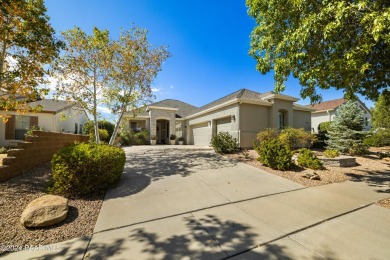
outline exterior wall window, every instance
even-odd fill
[[[140,121],[130,121],[130,129],[136,132],[141,131],[145,126],[144,122]]]
[[[75,123],[75,127],[74,134],[78,134],[78,123]]]
[[[30,127],[30,116],[15,116],[15,140],[23,140],[25,135]]]
[[[368,126],[368,119],[369,118],[365,117],[365,126]]]
[[[278,127],[279,129],[283,129],[285,126],[285,113],[281,111],[278,111]]]

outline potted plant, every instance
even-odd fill
[[[172,134],[171,136],[170,134],[170,143],[171,145],[175,145],[176,141],[176,135]]]
[[[156,145],[157,138],[156,135],[152,135],[150,138],[151,142],[151,145]]]
[[[178,140],[179,145],[183,145],[184,138],[183,137],[179,137]]]

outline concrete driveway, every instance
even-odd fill
[[[50,252],[36,259],[70,258],[113,259],[222,259],[226,258],[243,259],[390,259],[390,211],[372,204],[379,199],[389,197],[389,177],[376,184],[363,182],[347,182],[309,188],[242,163],[230,161],[208,149],[186,146],[140,146],[125,148],[127,160],[125,171],[119,184],[107,193],[92,237],[79,239],[61,244],[66,250],[55,254]]]

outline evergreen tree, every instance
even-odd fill
[[[363,132],[362,132],[364,121],[364,114],[362,110],[358,107],[356,103],[352,101],[348,101],[348,102],[340,106],[337,111],[337,115],[327,136],[330,139],[326,141],[329,149],[335,149],[341,152],[345,153],[356,154],[360,154],[365,153],[366,149],[362,142],[363,138]]]

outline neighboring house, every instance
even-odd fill
[[[19,140],[23,140],[25,133],[26,135],[27,130],[34,126],[37,127],[42,128],[46,131],[55,132],[61,132],[81,134],[83,125],[88,119],[88,117],[84,110],[76,102],[66,101],[59,101],[47,99],[29,103],[30,107],[35,107],[39,105],[44,108],[38,112],[29,112],[21,114],[14,111],[0,111],[0,113],[10,115],[7,123],[0,122],[0,146],[7,146],[12,145]]]
[[[317,133],[319,124],[323,122],[334,121],[337,115],[337,111],[339,107],[343,104],[347,102],[347,100],[343,98],[339,99],[325,101],[317,104],[305,106],[314,110],[311,114],[311,124],[312,132]],[[364,115],[364,126],[363,130],[367,131],[371,129],[372,123],[372,115],[370,110],[366,106],[363,102],[358,99],[356,103],[361,110],[363,111]]]
[[[242,89],[199,108],[181,101],[168,99],[157,102],[148,106],[134,116],[133,113],[126,114],[124,118],[126,127],[133,130],[138,130],[142,128],[147,128],[151,136],[156,135],[158,143],[163,143],[168,144],[169,138],[171,134],[184,138],[185,143],[204,146],[209,146],[212,136],[220,132],[228,132],[237,139],[241,147],[245,148],[253,146],[253,142],[258,132],[266,128],[281,128],[288,127],[303,128],[309,132],[311,128],[311,113],[312,109],[295,104],[300,99],[290,96],[268,92],[263,94],[245,89]]]

